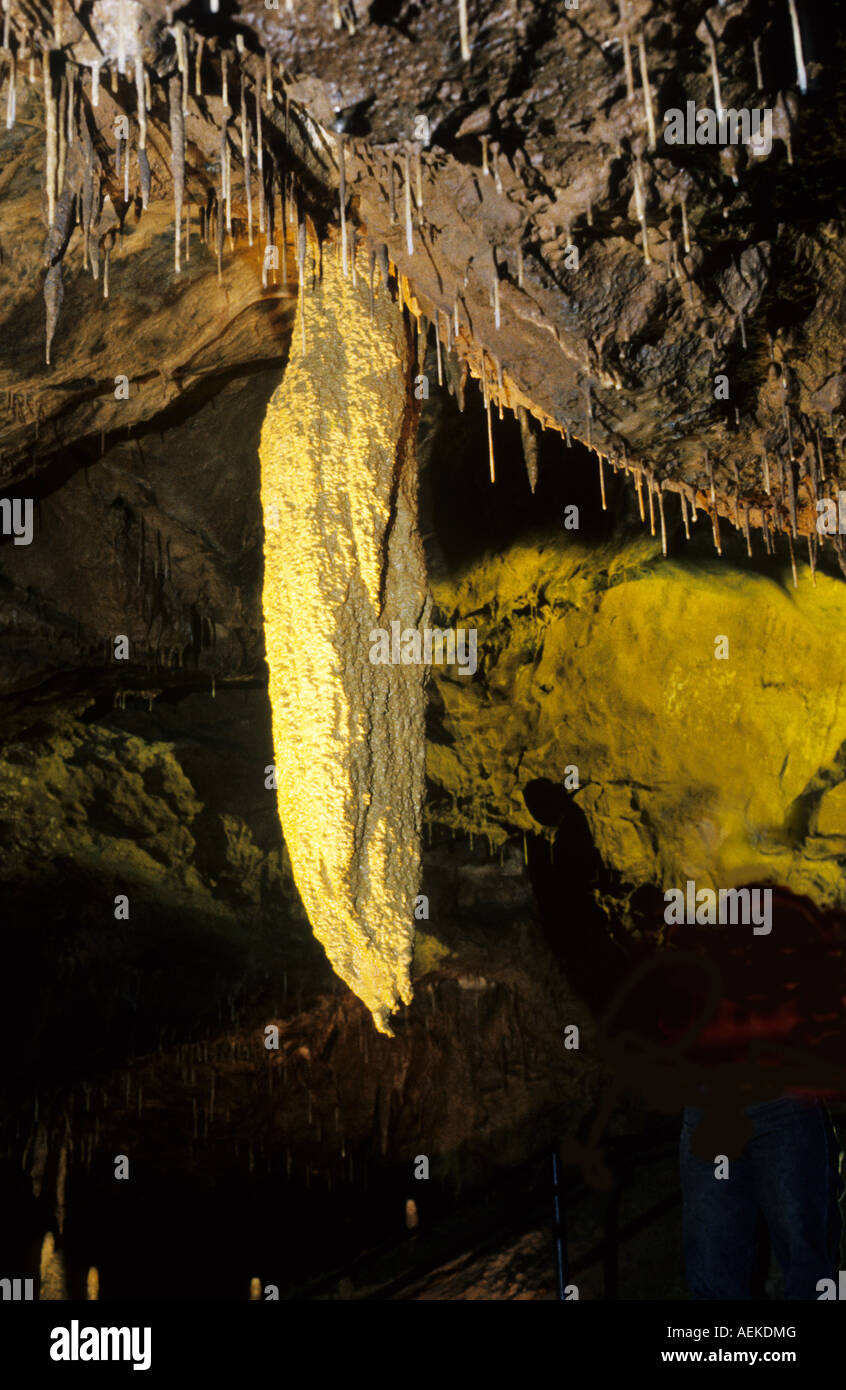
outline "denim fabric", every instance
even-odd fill
[[[683,1231],[687,1281],[694,1300],[748,1300],[755,1297],[760,1233],[764,1224],[784,1278],[784,1298],[791,1300],[818,1300],[817,1282],[824,1277],[837,1281],[841,1228],[838,1200],[844,1187],[838,1174],[838,1143],[825,1105],[813,1099],[787,1098],[745,1108],[744,1114],[752,1130],[740,1157],[729,1158],[729,1178],[717,1180],[714,1163],[695,1156],[690,1145],[704,1112],[691,1106],[684,1111],[680,1144],[680,1166],[683,1203]]]

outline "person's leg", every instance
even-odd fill
[[[717,1178],[714,1162],[697,1157],[692,1150],[692,1139],[703,1112],[688,1107],[684,1112],[680,1144],[680,1170],[683,1206],[683,1236],[687,1279],[693,1300],[749,1300],[754,1297],[760,1216],[755,1199],[751,1171],[746,1158],[735,1158],[730,1161],[728,1178]]]
[[[785,1099],[747,1109],[755,1134],[746,1149],[746,1156],[752,1168],[756,1196],[769,1230],[776,1257],[784,1275],[784,1295],[786,1300],[813,1300],[818,1298],[817,1282],[825,1277],[837,1280],[841,1226],[838,1200],[842,1185],[837,1171],[838,1145],[826,1108],[814,1100]]]

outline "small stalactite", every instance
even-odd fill
[[[718,61],[715,41],[713,33],[706,19],[704,33],[704,41],[708,50],[714,98],[714,108],[718,119],[723,109]]]
[[[42,63],[46,124],[46,189],[48,213],[48,225],[51,229],[55,222],[57,166],[57,126],[56,105],[53,87],[50,50],[46,50],[42,56]]]
[[[17,66],[16,52],[10,50],[9,57],[9,64],[6,117],[6,130],[14,128],[16,118]],[[4,47],[8,49],[8,41],[4,41]],[[8,20],[9,9],[7,6],[6,15]]]
[[[650,149],[656,149],[657,142],[652,93],[649,77],[644,37],[639,35],[637,42],[640,72],[643,91],[644,107],[648,133]]]
[[[246,103],[246,88],[245,75],[242,67],[241,73],[240,98],[241,150],[244,175],[244,187],[247,212],[248,245],[253,246],[253,227],[251,177],[250,130],[247,116]]]
[[[462,60],[465,62],[469,61],[471,54],[468,25],[467,0],[458,0],[459,22],[460,51]]]
[[[339,181],[339,202],[342,273],[345,279],[348,273],[347,231],[346,220],[346,164],[344,134],[338,134],[337,138]]]
[[[638,502],[640,518],[642,525],[645,521],[645,512],[642,488],[642,469],[634,469],[635,484],[635,488]]]
[[[662,553],[665,558],[668,552],[667,545],[667,536],[664,507],[663,490],[660,484],[656,484],[661,531]]]
[[[222,270],[222,259],[225,233],[224,216],[223,212],[224,206],[226,167],[226,128],[222,125],[220,135],[220,164],[218,184],[218,193],[215,205],[215,237],[219,284],[223,283]]]
[[[412,205],[410,163],[409,154],[407,149],[404,153],[404,201],[406,245],[409,255],[414,255],[414,250],[412,215]]]
[[[640,223],[644,260],[647,265],[651,264],[651,257],[649,249],[645,209],[645,196],[641,158],[639,153],[635,158],[633,169],[634,192],[637,216]]]
[[[517,409],[517,417],[519,422],[524,459],[531,492],[535,492],[538,480],[538,440],[532,430],[528,413],[521,404]]]
[[[186,29],[184,24],[180,22],[175,25],[173,31],[176,44],[178,69],[181,80],[181,90],[182,110],[183,118],[189,114],[189,100],[190,84],[188,64],[187,42]]]
[[[620,17],[622,29],[622,42],[627,94],[627,100],[631,101],[635,98],[635,93],[630,34],[628,20],[626,0],[621,0],[620,9]]]
[[[761,65],[760,50],[761,40],[758,36],[753,42],[753,55],[756,73],[756,83],[758,91],[764,91],[764,84]]]
[[[787,535],[790,556],[794,590],[798,588],[798,576],[793,541],[789,531]]]
[[[182,111],[181,89],[182,83],[181,78],[175,74],[169,79],[168,88],[169,113],[171,140],[171,168],[173,180],[174,222],[174,267],[176,274],[180,273],[181,261],[182,210],[183,204],[185,169],[184,122]]]
[[[804,95],[807,91],[807,73],[805,65],[799,20],[795,0],[788,0],[792,28],[792,32],[797,75],[797,85]]]
[[[486,414],[489,456],[490,482],[495,484],[495,470],[490,402],[486,361],[486,356],[483,350],[481,367],[483,394],[483,403]]]
[[[261,97],[261,80],[256,80],[254,84],[254,90],[256,113],[256,153],[257,179],[259,195],[259,229],[260,233],[265,233],[265,207],[263,144]]]
[[[202,81],[202,57],[205,44],[205,36],[198,32],[194,59],[195,93],[196,97],[201,98],[203,94]]]
[[[687,506],[684,491],[680,489],[679,494],[681,515],[685,533],[686,540],[690,541],[690,533]]]

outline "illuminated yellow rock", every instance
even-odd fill
[[[665,560],[649,538],[594,547],[562,536],[484,559],[458,579],[433,584],[435,600],[451,622],[478,621],[485,682],[463,682],[447,669],[434,667],[451,741],[429,744],[428,775],[449,795],[440,803],[439,818],[503,841],[501,823],[539,832],[521,797],[526,783],[541,776],[563,784],[567,766],[578,766],[580,786],[572,794],[605,861],[630,884],[726,886],[757,880],[781,883],[824,904],[846,903],[846,584],[801,566],[795,591],[787,568],[782,584],[747,567],[689,553]],[[728,637],[728,659],[715,659],[719,637]]]
[[[371,631],[399,620],[403,629],[425,626],[430,608],[423,551],[416,522],[417,482],[414,443],[418,411],[411,386],[411,345],[400,310],[380,287],[371,323],[368,290],[343,278],[333,253],[323,256],[322,282],[304,294],[305,349],[299,315],[284,379],[269,404],[261,439],[262,498],[265,522],[264,615],[280,819],[295,879],[313,929],[337,973],[369,1008],[378,1029],[390,1034],[389,1015],[410,998],[415,896],[419,890],[424,763],[424,669],[417,665],[370,664]]]

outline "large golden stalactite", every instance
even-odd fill
[[[370,664],[371,631],[399,622],[401,630],[426,626],[431,604],[417,519],[416,425],[419,411],[412,387],[412,347],[407,322],[383,285],[376,295],[371,319],[368,289],[343,276],[334,253],[324,255],[320,280],[304,289],[285,378],[270,401],[261,438],[262,497],[265,521],[264,615],[280,819],[298,889],[315,933],[336,971],[369,1009],[379,1030],[390,1034],[389,1018],[401,1002],[410,1003],[415,898],[419,891],[424,767],[425,669],[417,664]]]

